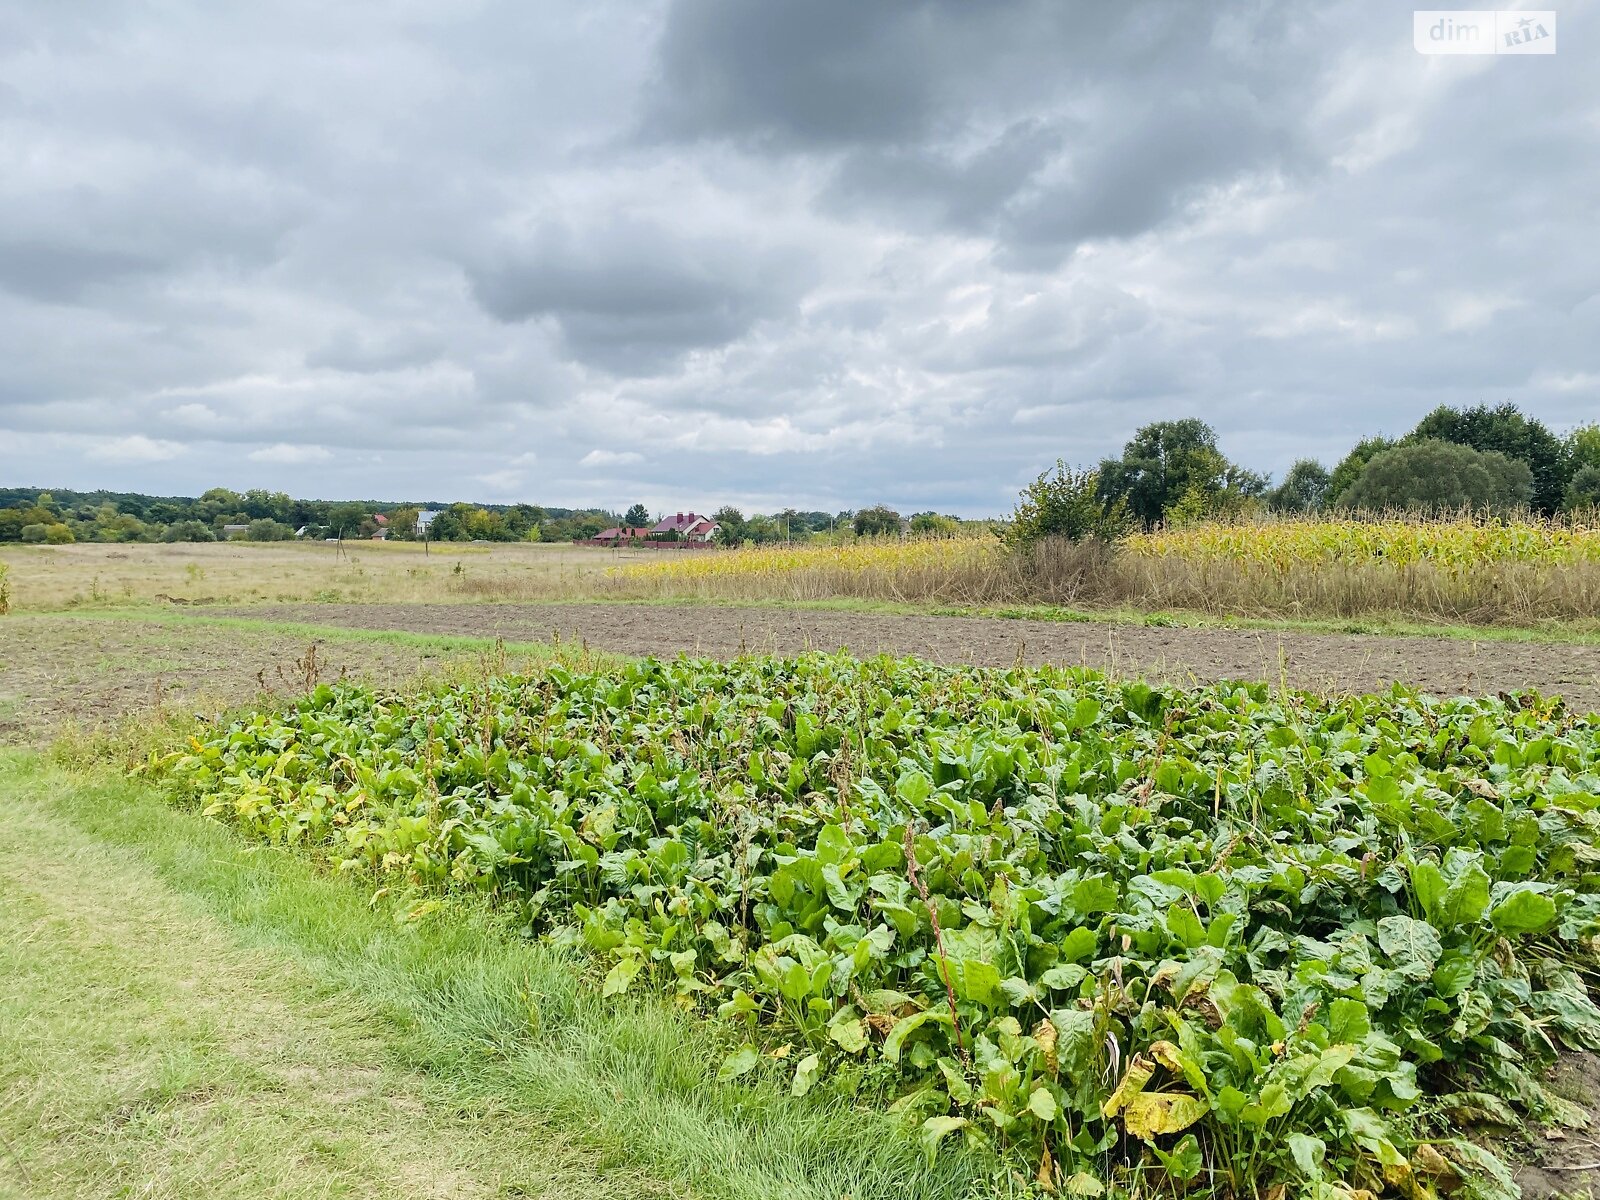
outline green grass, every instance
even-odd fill
[[[83,1196],[691,1195],[708,1197],[952,1197],[994,1194],[983,1163],[957,1156],[930,1166],[918,1147],[885,1119],[830,1103],[793,1102],[772,1083],[720,1086],[711,1077],[722,1032],[657,1000],[603,1003],[573,958],[514,938],[477,904],[458,901],[411,921],[405,897],[370,897],[345,878],[323,876],[297,855],[250,847],[224,828],[168,805],[148,786],[100,773],[74,773],[15,753],[0,758],[0,1038],[0,1196]]]

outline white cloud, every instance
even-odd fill
[[[147,463],[165,461],[175,458],[184,452],[186,447],[181,443],[150,438],[140,433],[99,442],[85,451],[85,457],[99,462],[124,464]]]
[[[319,445],[302,445],[286,443],[276,443],[250,452],[245,456],[252,462],[288,465],[319,463],[331,460],[333,456],[329,450]]]
[[[601,449],[593,449],[580,460],[580,465],[586,467],[620,466],[638,463],[644,461],[644,456],[636,452],[628,451],[621,452]]]

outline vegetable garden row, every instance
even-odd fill
[[[1063,669],[988,671],[815,655],[788,659],[642,661],[587,671],[552,665],[538,673],[403,695],[326,684],[288,710],[254,714],[164,762],[174,786],[255,835],[314,848],[343,868],[425,887],[484,892],[521,911],[537,935],[583,946],[598,962],[607,994],[654,987],[719,1016],[731,1047],[720,1074],[786,1071],[796,1093],[893,1108],[936,1154],[961,1139],[994,1148],[998,1163],[1044,1190],[1087,1196],[1152,1188],[1224,1195],[1422,1196],[1459,1190],[1504,1197],[1513,1185],[1488,1145],[1535,1121],[1580,1122],[1583,1114],[1543,1083],[1542,1070],[1564,1049],[1600,1046],[1600,1013],[1590,999],[1600,915],[1600,730],[1552,700],[1438,700],[1406,692],[1332,700],[1249,685],[1164,689]]]

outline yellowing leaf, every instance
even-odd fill
[[[1154,1064],[1142,1055],[1136,1055],[1115,1090],[1102,1104],[1102,1113],[1108,1119],[1113,1118],[1134,1097],[1141,1093],[1145,1085],[1154,1073]]]
[[[1181,1093],[1154,1093],[1140,1092],[1125,1103],[1123,1114],[1124,1124],[1129,1133],[1146,1141],[1153,1141],[1156,1136],[1180,1132],[1193,1124],[1208,1112],[1209,1105],[1203,1098]]]

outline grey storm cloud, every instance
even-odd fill
[[[722,235],[696,236],[655,224],[615,220],[582,229],[554,222],[541,225],[525,238],[501,240],[482,263],[468,268],[474,296],[488,313],[506,323],[547,316],[558,326],[564,344],[576,358],[625,374],[649,373],[688,350],[723,345],[745,334],[757,321],[791,312],[803,287],[803,264],[797,256],[771,251]]]
[[[588,0],[239,5],[18,1],[0,9],[0,477],[7,482],[194,492],[219,483],[334,495],[624,504],[841,508],[874,502],[993,514],[1043,465],[1111,454],[1142,422],[1192,414],[1213,422],[1233,455],[1275,472],[1303,453],[1332,459],[1363,433],[1403,430],[1434,405],[1512,399],[1559,429],[1600,415],[1600,247],[1592,236],[1600,187],[1600,82],[1591,70],[1599,0],[1562,7],[1555,57],[1428,59],[1411,49],[1410,12],[1376,0],[1298,4],[927,0]]]

